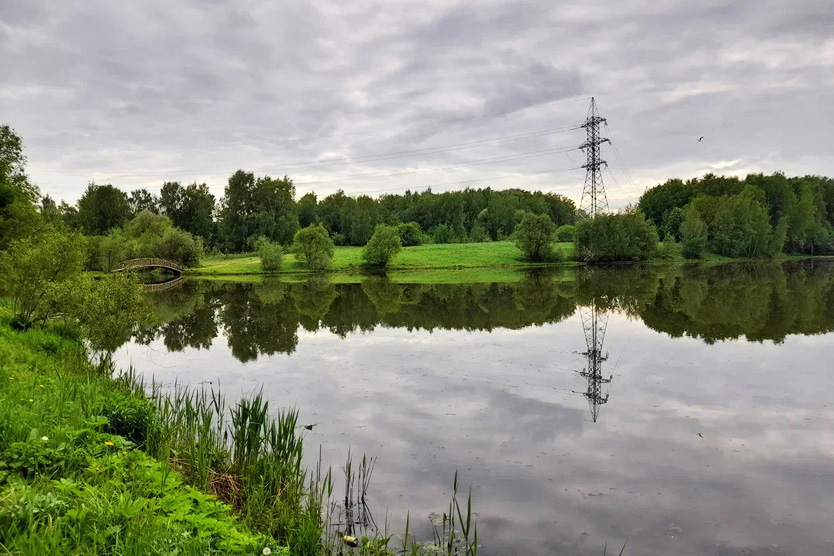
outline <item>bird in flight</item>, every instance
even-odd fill
[[[314,426],[315,426],[319,423],[315,423],[313,424],[308,424],[304,425],[304,429],[308,430],[312,430]]]
[[[705,136],[701,136],[698,138],[698,142],[701,142],[704,137]]]

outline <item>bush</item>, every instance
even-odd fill
[[[316,224],[300,230],[295,235],[292,250],[295,254],[297,259],[304,262],[310,270],[324,270],[330,267],[334,253],[334,244],[324,227],[320,224]]]
[[[437,244],[442,244],[455,243],[458,241],[454,230],[445,224],[441,224],[434,228],[432,235],[433,242]]]
[[[105,432],[119,435],[143,448],[145,441],[152,429],[155,409],[153,404],[146,398],[126,395],[119,393],[115,393],[106,398],[99,411],[102,416],[106,417],[108,421],[104,428]]]
[[[284,253],[282,247],[278,244],[270,241],[265,238],[261,238],[256,243],[256,249],[261,261],[262,270],[266,272],[280,272],[282,266]]]
[[[557,241],[562,242],[573,242],[575,237],[575,226],[571,225],[564,225],[559,227],[556,231],[556,237]]]
[[[659,247],[658,252],[658,258],[666,260],[673,260],[678,256],[679,249],[674,237],[671,233],[667,233]]]
[[[400,237],[397,229],[391,226],[378,225],[376,228],[373,235],[363,250],[362,255],[362,259],[368,264],[385,268],[393,257],[402,250],[402,245]]]
[[[581,221],[576,225],[575,238],[575,257],[586,262],[619,261],[630,261],[647,260],[657,252],[658,236],[653,224],[646,220],[641,211],[636,212],[613,215],[603,215]]]
[[[469,236],[469,241],[473,243],[478,243],[487,242],[491,240],[489,235],[485,228],[479,225],[475,225],[471,230]]]
[[[532,213],[526,213],[516,228],[514,234],[516,244],[528,259],[535,261],[544,261],[553,258],[552,242],[556,232],[556,227],[548,215],[544,214],[537,215]]]
[[[423,233],[418,223],[414,222],[410,222],[408,223],[402,223],[397,226],[397,231],[401,241],[402,246],[417,246],[423,244]]]

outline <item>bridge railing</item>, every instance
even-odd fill
[[[121,262],[117,271],[122,271],[146,267],[154,267],[167,268],[181,273],[183,270],[182,266],[177,262],[165,259],[157,258],[139,258],[135,259],[132,259]]]

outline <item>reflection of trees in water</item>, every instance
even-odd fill
[[[235,357],[246,362],[262,354],[291,353],[296,349],[299,325],[310,331],[325,329],[343,337],[354,332],[371,330],[378,325],[411,329],[490,330],[497,328],[516,329],[560,321],[573,314],[578,306],[595,306],[599,312],[618,311],[643,320],[647,326],[675,337],[685,335],[701,338],[708,342],[745,335],[749,339],[782,341],[787,334],[816,334],[834,330],[834,264],[792,263],[788,264],[661,266],[623,266],[531,274],[514,283],[456,284],[398,284],[381,277],[370,277],[361,284],[334,285],[324,276],[300,283],[265,282],[257,284],[188,280],[182,289],[149,295],[156,323],[138,331],[137,340],[146,343],[159,336],[172,352],[187,347],[207,348],[222,328]]]

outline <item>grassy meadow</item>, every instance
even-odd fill
[[[498,242],[455,244],[435,244],[406,247],[388,264],[388,272],[478,269],[531,268],[552,265],[547,263],[534,263],[523,260],[521,251],[510,241]],[[229,256],[208,256],[203,258],[199,267],[189,270],[187,274],[205,276],[255,275],[262,274],[260,259],[256,255],[245,254]],[[332,272],[346,274],[359,274],[363,272],[364,266],[361,257],[362,247],[336,246],[331,268]],[[297,274],[310,272],[292,254],[286,254],[284,260],[281,275]],[[562,253],[564,259],[569,258],[573,251],[573,243],[556,243],[553,248]]]

